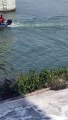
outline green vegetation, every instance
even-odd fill
[[[5,79],[4,83],[0,83],[0,98],[2,99],[6,99],[12,97],[23,95],[24,95],[26,94],[40,89],[49,87],[51,89],[56,90],[63,89],[67,87],[68,87],[68,69],[66,68],[59,68],[61,69],[51,70],[46,70],[48,69],[43,70],[40,72],[39,73],[33,70],[34,71],[30,70],[27,74],[23,74],[17,77],[17,79],[12,81]]]

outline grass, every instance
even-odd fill
[[[38,73],[37,71],[31,70],[27,73],[26,74],[22,74],[15,79],[17,80],[12,81],[5,79],[4,83],[0,83],[0,98],[2,99],[6,99],[12,97],[23,95],[28,94],[26,93],[30,93],[34,91],[39,90],[43,88],[47,88],[50,87],[50,89],[57,90],[63,89],[67,87],[68,87],[68,69],[63,67],[62,68],[51,70],[49,70],[45,69]]]

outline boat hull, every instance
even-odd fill
[[[7,26],[7,24],[5,23],[1,23],[0,26],[0,28],[6,28]]]
[[[0,23],[0,28],[5,28],[10,25],[12,24],[12,20],[10,19],[9,18],[6,22],[2,23]]]

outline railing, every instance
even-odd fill
[[[7,11],[7,0],[2,0],[3,10],[6,11]]]

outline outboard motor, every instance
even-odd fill
[[[8,24],[6,25],[11,25],[12,21],[11,19],[8,19],[6,23]]]

